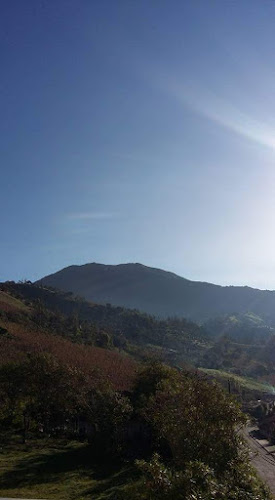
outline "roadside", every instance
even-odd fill
[[[265,439],[260,436],[258,428],[250,426],[252,427],[248,427],[244,430],[244,434],[248,444],[250,451],[250,458],[251,462],[257,471],[259,475],[265,482],[269,487],[275,499],[275,446],[271,446],[269,442]]]

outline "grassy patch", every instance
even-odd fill
[[[223,380],[228,381],[226,380],[234,381],[236,385],[242,388],[263,393],[270,393],[271,389],[270,385],[255,381],[254,379],[237,375],[236,374],[220,370],[201,368],[199,370],[219,380]]]
[[[16,298],[5,292],[0,290],[0,303],[1,307],[0,308],[4,310],[12,310],[22,312],[27,312],[29,311],[29,307],[25,305],[22,301]]]
[[[93,458],[91,447],[86,444],[71,442],[67,444],[60,443],[44,446],[40,443],[32,446],[20,445],[13,449],[2,449],[0,455],[0,496],[4,497],[67,500],[73,499],[82,500],[89,498],[95,500],[109,500],[119,498],[127,498],[132,486],[137,479],[135,470],[133,466],[122,465],[116,462],[97,461]]]

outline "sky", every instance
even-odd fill
[[[0,7],[0,185],[1,201],[0,280],[38,279],[69,265],[96,262],[111,264],[137,262],[171,271],[190,279],[226,285],[245,285],[275,290],[275,2],[271,0],[31,0],[2,0]]]

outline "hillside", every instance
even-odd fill
[[[235,498],[267,500],[271,498],[265,487],[256,477],[243,453],[241,436],[235,432],[245,421],[239,407],[224,390],[209,378],[219,378],[223,375],[225,386],[230,376],[231,386],[242,399],[258,396],[265,387],[250,380],[206,369],[207,376],[183,363],[176,369],[151,359],[149,363],[141,363],[140,350],[173,354],[173,359],[194,361],[195,357],[210,353],[215,365],[215,356],[233,364],[236,356],[223,337],[211,347],[213,341],[206,342],[204,331],[196,325],[183,319],[159,320],[148,315],[118,307],[98,305],[87,302],[68,293],[31,284],[7,282],[0,284],[0,432],[1,454],[0,495],[7,497],[63,499],[72,498],[100,500],[104,498],[114,500],[164,498],[230,498],[233,487]],[[267,352],[273,353],[266,344]],[[138,353],[139,361],[133,359]]]
[[[210,336],[205,333],[203,329],[193,322],[183,319],[158,319],[138,311],[109,305],[99,305],[74,296],[70,293],[60,291],[27,283],[20,283],[9,282],[0,284],[0,311],[13,311],[15,307],[25,308],[25,312],[37,326],[53,334],[59,334],[74,342],[126,351],[136,357],[156,356],[176,364],[182,361],[195,362],[210,345]]]
[[[202,327],[183,318],[158,319],[150,315],[118,306],[96,304],[74,296],[71,293],[27,283],[8,282],[0,284],[0,308],[3,319],[20,323],[20,331],[23,323],[31,332],[34,328],[49,335],[62,337],[74,344],[84,344],[88,349],[102,347],[109,352],[124,352],[140,361],[153,357],[177,366],[190,365],[225,371],[266,381],[272,383],[275,371],[274,356],[274,329],[268,326],[257,316],[251,314],[225,316],[210,320]],[[12,332],[9,324],[7,330]]]
[[[115,266],[92,263],[80,266],[71,266],[43,278],[36,283],[43,285],[55,287],[66,291],[70,291],[91,301],[104,304],[109,303],[113,305],[136,309],[161,317],[175,316],[189,318],[195,321],[204,321],[210,318],[226,314],[251,312],[261,317],[269,324],[275,324],[275,291],[259,290],[244,286],[221,286],[208,283],[191,281],[172,273],[138,264],[123,264]]]
[[[68,328],[65,336],[62,327],[62,321],[56,316],[54,331],[46,322],[41,324],[37,316],[37,309],[35,303],[30,302],[28,307],[25,302],[0,289],[0,367],[6,363],[23,360],[31,355],[44,354],[52,356],[58,363],[71,369],[82,369],[88,374],[91,385],[98,382],[98,376],[103,380],[110,381],[116,389],[128,389],[135,373],[136,367],[135,361],[128,356],[121,353],[99,347],[95,345],[80,345],[85,342],[75,342]]]
[[[203,326],[206,332],[211,332],[212,337],[218,337],[225,336],[240,343],[249,344],[257,344],[261,345],[275,333],[274,327],[266,325],[262,318],[251,313],[246,313],[244,314],[226,315],[211,319],[205,322]]]

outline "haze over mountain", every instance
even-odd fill
[[[275,291],[253,289],[246,286],[222,286],[209,283],[192,281],[181,277],[173,273],[139,264],[132,264],[108,265],[92,263],[79,266],[75,265],[67,267],[36,282],[71,292],[94,302],[105,303],[138,309],[142,311],[162,317],[173,316],[180,316],[199,321],[226,314],[252,312],[260,316],[271,324],[275,324]]]

